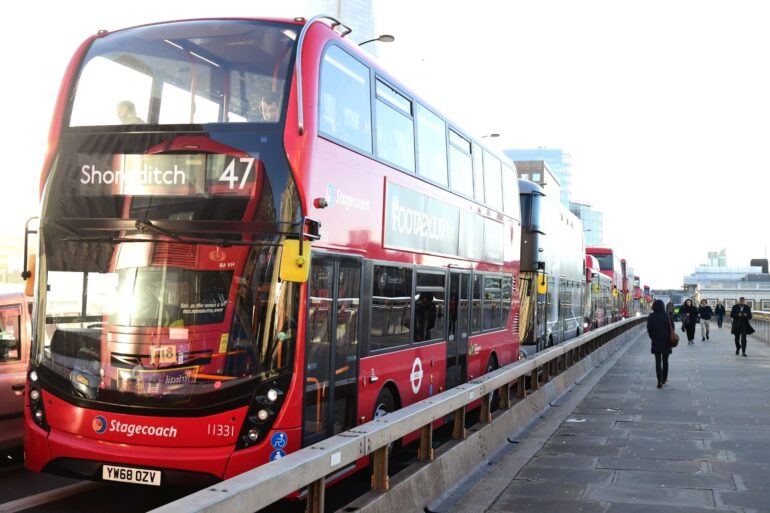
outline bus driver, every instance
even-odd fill
[[[260,106],[263,120],[267,122],[277,122],[279,117],[279,104],[278,97],[273,94],[268,94],[261,99]]]

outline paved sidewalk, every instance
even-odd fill
[[[671,356],[668,383],[658,390],[653,358],[646,330],[558,402],[512,448],[494,459],[483,471],[477,473],[449,499],[433,508],[440,513],[501,512],[526,512],[549,513],[586,512],[623,513],[770,512],[770,345],[749,336],[747,357],[737,356],[728,324],[719,329],[712,323],[711,340],[702,343],[698,326],[695,345],[688,345],[685,336]]]

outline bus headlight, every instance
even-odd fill
[[[35,421],[39,424],[42,423],[44,415],[42,409],[35,409],[33,412],[33,416]]]
[[[36,401],[39,399],[40,395],[39,391],[37,390],[32,390],[30,393],[30,398],[32,401]]]
[[[288,390],[292,376],[288,372],[258,384],[255,390],[243,423],[239,432],[236,450],[245,449],[265,441],[277,418],[284,403],[286,394],[284,390]]]

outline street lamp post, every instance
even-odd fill
[[[396,39],[393,35],[387,34],[383,34],[375,38],[367,40],[366,40],[358,44],[358,46],[362,46],[369,43],[377,41],[382,42],[388,43],[392,42]]]

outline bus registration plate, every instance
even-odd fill
[[[161,471],[109,465],[102,466],[102,480],[130,483],[157,486],[161,486]]]

